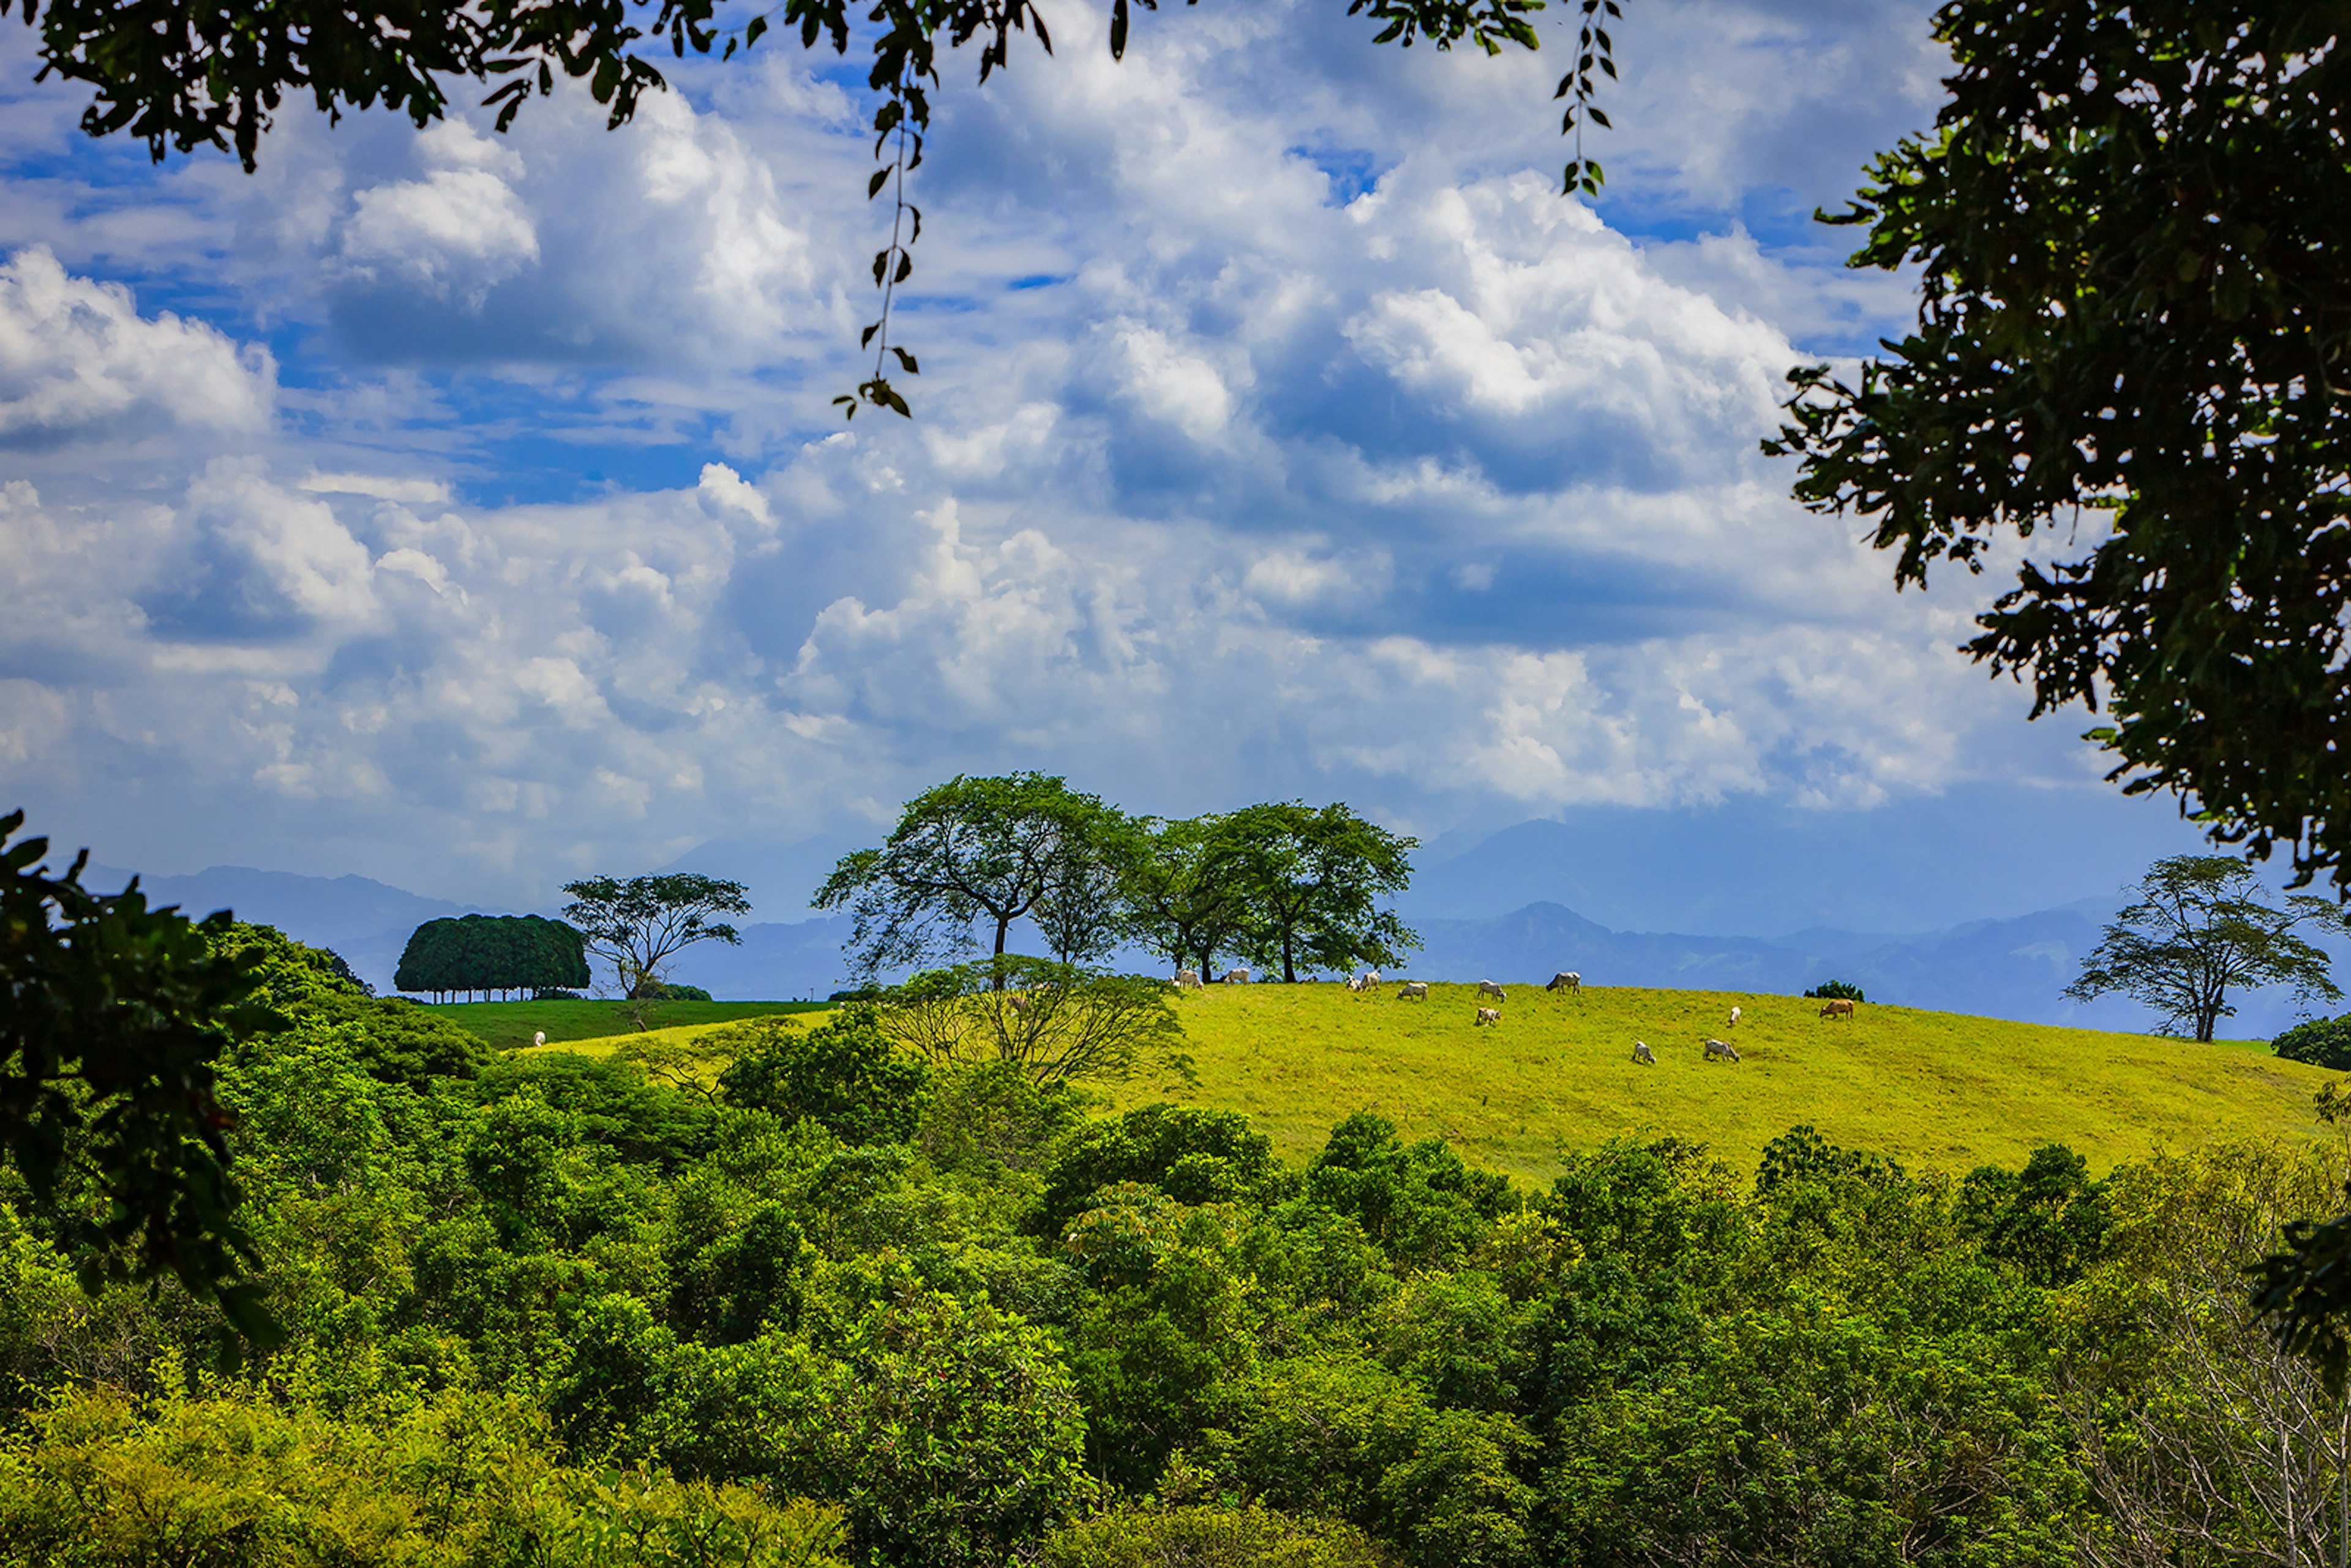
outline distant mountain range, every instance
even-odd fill
[[[2111,895],[1899,935],[1898,918],[1929,904],[1926,861],[1905,862],[1904,846],[1922,835],[1991,830],[1974,820],[1991,803],[1961,800],[1937,807],[1947,821],[1888,820],[1865,839],[1830,837],[1829,819],[1761,806],[1724,817],[1694,837],[1667,832],[1664,819],[1596,810],[1573,821],[1523,822],[1445,856],[1441,844],[1400,906],[1426,943],[1406,971],[1422,978],[1539,983],[1558,969],[1578,969],[1589,983],[1794,993],[1834,977],[1862,986],[1873,1000],[2029,1021],[2126,1030],[2147,1028],[2145,1009],[2113,998],[2084,1008],[2062,997],[2118,901]],[[386,990],[410,932],[424,921],[474,912],[472,906],[425,897],[372,880],[215,867],[190,875],[145,879],[151,894],[199,915],[222,906],[340,952],[370,983]],[[740,947],[704,944],[679,958],[671,977],[734,998],[820,998],[848,983],[841,955],[847,917],[746,924]],[[2041,871],[2013,877],[2021,892],[2052,891],[2111,868],[2068,863],[2062,844],[2072,805],[2053,798],[2044,816],[2012,831],[1994,856],[2005,876],[2038,852]],[[1876,933],[1817,924],[1780,937],[1627,929],[1677,912],[1701,926],[1811,909],[1854,910],[1849,868],[1865,861],[1873,873],[1858,905],[1886,917]],[[811,843],[754,855],[755,844],[710,845],[678,862],[725,875],[736,862],[758,862],[769,908],[793,909],[831,853]],[[2255,994],[2223,1028],[2234,1038],[2267,1038],[2298,1016],[2285,998]],[[1990,881],[1954,893],[1958,908],[1991,904],[2003,883]],[[92,885],[120,885],[128,873],[96,874]],[[1160,967],[1149,955],[1128,954],[1135,967]],[[1570,903],[1607,915],[1609,924],[1579,913]]]

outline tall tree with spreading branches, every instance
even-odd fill
[[[1125,819],[1097,797],[1073,790],[1060,778],[1025,772],[1001,777],[956,777],[910,801],[884,845],[845,855],[814,897],[816,908],[849,908],[853,918],[849,955],[853,972],[869,980],[887,971],[922,967],[970,950],[976,925],[988,930],[990,956],[1002,957],[1015,921],[1042,919],[1049,939],[1078,948],[1057,957],[1092,956],[1118,917],[1116,878],[1097,873],[1097,862],[1107,864]]]
[[[741,938],[734,925],[717,916],[747,914],[750,906],[742,883],[690,873],[673,873],[619,879],[603,875],[566,883],[564,891],[574,898],[563,915],[583,936],[588,950],[611,966],[622,995],[634,998],[649,993],[663,983],[667,963],[688,946],[709,940],[739,946]]]
[[[2235,857],[2190,855],[2161,859],[2141,879],[2137,900],[2120,911],[2066,995],[2082,1002],[2116,992],[2135,998],[2158,1012],[2163,1033],[2189,1032],[2199,1042],[2211,1041],[2218,1020],[2236,1013],[2230,993],[2268,985],[2287,985],[2299,1001],[2339,998],[2327,954],[2295,934],[2300,926],[2315,921],[2341,929],[2342,913],[2333,902],[2306,895],[2290,895],[2280,908],[2262,902],[2253,871]]]
[[[1249,806],[1224,818],[1219,830],[1231,849],[1226,868],[1246,911],[1238,936],[1243,953],[1269,968],[1278,965],[1286,982],[1295,982],[1299,970],[1346,971],[1361,962],[1388,967],[1419,940],[1380,899],[1403,891],[1411,878],[1410,853],[1418,841],[1388,832],[1340,803],[1318,808],[1296,801]]]

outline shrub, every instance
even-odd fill
[[[817,1121],[847,1144],[901,1143],[912,1136],[920,1115],[927,1070],[924,1061],[900,1051],[881,1027],[872,1006],[854,1003],[817,1029],[804,1032],[790,1019],[773,1016],[702,1038],[704,1048],[732,1048],[740,1054],[717,1078],[721,1096],[739,1108],[767,1111],[788,1122],[805,1118]]]
[[[1859,1003],[1865,1002],[1866,998],[1861,988],[1851,983],[1836,979],[1830,979],[1802,992],[1803,998],[1811,999],[1843,999]]]
[[[650,979],[640,983],[632,991],[629,999],[638,1001],[690,1001],[709,1002],[715,999],[705,988]]]
[[[2335,1071],[2351,1071],[2351,1013],[2333,1019],[2311,1019],[2293,1027],[2275,1038],[2273,1043],[2275,1054],[2283,1059],[2303,1062]]]

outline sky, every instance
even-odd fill
[[[0,29],[0,803],[104,862],[165,874],[222,862],[379,881],[489,907],[547,907],[565,879],[674,864],[713,841],[807,861],[879,836],[907,797],[951,774],[1040,768],[1134,810],[1176,816],[1278,797],[1340,800],[1437,845],[1604,807],[1716,821],[1739,804],[1870,818],[1967,790],[2067,802],[2067,832],[2115,846],[2077,895],[2105,894],[2171,807],[2118,802],[2074,713],[2028,725],[2026,697],[1953,651],[2014,563],[1900,594],[1854,520],[1812,516],[1787,497],[1792,466],[1760,455],[1791,365],[1860,355],[1911,319],[1910,280],[1843,267],[1853,233],[1811,221],[1851,194],[1873,152],[1932,122],[1942,61],[1916,0],[1638,0],[1619,29],[1603,200],[1563,198],[1554,81],[1571,54],[1572,6],[1545,15],[1541,55],[1383,49],[1337,0],[1219,0],[1140,15],[1123,63],[1108,58],[1105,6],[1043,0],[1057,52],[1025,47],[982,89],[970,51],[947,58],[929,155],[912,184],[926,221],[893,334],[920,357],[913,421],[831,406],[871,366],[856,351],[888,211],[870,204],[862,68],[773,33],[746,57],[687,65],[617,132],[582,91],[532,101],[507,135],[470,110],[421,132],[382,113],[326,120],[289,101],[251,174],[210,152],[152,164],[139,144],[83,137],[73,88],[38,84],[26,29]],[[1953,841],[1946,868],[1979,872],[1982,845]]]

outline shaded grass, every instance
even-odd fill
[[[1751,1167],[1768,1139],[1805,1122],[1834,1143],[1886,1153],[1915,1167],[1963,1171],[1987,1162],[2016,1166],[2041,1142],[2066,1143],[2101,1171],[2163,1146],[2188,1147],[2223,1136],[2309,1136],[2312,1092],[2332,1074],[2273,1056],[2264,1042],[2197,1043],[1864,1004],[1851,1020],[1821,1019],[1817,1002],[1777,996],[1614,988],[1552,996],[1536,987],[1511,987],[1499,1027],[1474,1028],[1475,987],[1433,984],[1427,1003],[1396,1001],[1393,984],[1362,998],[1331,984],[1209,988],[1177,999],[1198,1084],[1155,1074],[1114,1088],[1121,1108],[1162,1099],[1246,1113],[1290,1160],[1311,1158],[1338,1119],[1364,1109],[1391,1118],[1408,1138],[1440,1134],[1478,1163],[1545,1184],[1568,1155],[1618,1134],[1702,1141],[1723,1157]],[[1738,1064],[1703,1062],[1707,1037],[1731,1039],[1745,1059]],[[1647,1040],[1659,1063],[1646,1068],[1631,1060],[1634,1040]],[[1726,1023],[1732,1004],[1743,1009],[1735,1030]]]
[[[529,1047],[535,1032],[545,1031],[551,1044],[596,1040],[636,1032],[632,1022],[632,1006],[611,1000],[514,1001],[436,1004],[432,1010],[486,1040],[494,1049],[507,1050]],[[830,1004],[820,1002],[715,1002],[677,1001],[648,1004],[643,1010],[652,1030],[727,1022],[770,1014],[828,1010]]]

